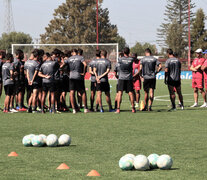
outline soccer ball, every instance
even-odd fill
[[[146,156],[142,155],[139,155],[135,157],[134,160],[134,166],[136,170],[144,171],[149,169],[149,161]]]
[[[46,142],[47,146],[52,147],[56,147],[58,144],[58,138],[55,134],[51,134],[47,136]]]
[[[64,134],[60,136],[58,140],[58,145],[63,146],[69,146],[71,142],[71,139],[69,135],[65,134]]]
[[[133,169],[133,161],[134,161],[131,157],[123,156],[119,161],[119,167],[123,170],[129,170]]]
[[[172,159],[169,155],[162,155],[158,158],[157,163],[157,165],[160,169],[165,170],[167,170],[171,168],[173,164],[173,160]]]
[[[40,147],[44,145],[44,141],[42,137],[37,135],[36,137],[35,135],[32,139],[32,145],[35,147]]]
[[[34,134],[30,134],[28,135],[31,141],[32,141],[33,137],[36,135]]]
[[[133,154],[126,154],[125,157],[129,157],[133,159],[134,161],[135,155]]]
[[[23,145],[29,147],[27,146],[32,146],[31,139],[29,135],[27,135],[23,137],[22,142]]]
[[[47,136],[43,134],[38,135],[41,136],[43,139],[44,144],[46,144],[46,142]]]
[[[156,154],[152,154],[148,156],[148,159],[150,164],[150,168],[154,169],[157,168],[157,161],[159,157],[160,156]]]

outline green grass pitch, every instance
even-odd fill
[[[167,88],[162,81],[158,81],[155,96],[163,96],[154,101],[153,112],[138,112],[132,115],[128,97],[125,93],[121,107],[122,111],[121,114],[107,113],[91,113],[87,114],[79,113],[76,116],[71,113],[65,113],[52,115],[48,113],[46,115],[21,113],[13,114],[5,114],[0,111],[0,179],[23,179],[27,180],[36,179],[91,179],[86,176],[89,171],[93,169],[97,170],[101,175],[100,179],[111,179],[115,180],[124,179],[159,179],[170,179],[206,179],[207,170],[206,166],[207,158],[207,109],[195,108],[189,108],[193,103],[193,91],[191,87],[191,81],[185,79],[182,83],[185,105],[186,107],[184,111],[178,110],[175,112],[167,112],[170,104],[168,94]],[[173,169],[168,171],[158,170],[142,172],[136,171],[121,171],[118,165],[119,158],[128,153],[132,153],[136,155],[143,154],[147,156],[152,153],[164,154],[168,154],[174,159]],[[70,147],[45,148],[25,147],[21,143],[23,136],[31,133],[38,134],[42,133],[47,135],[53,133],[59,136],[64,133],[69,134],[72,138],[72,143]],[[71,168],[68,170],[55,170],[61,163],[65,163]],[[116,81],[111,81],[112,89],[112,98],[114,102]],[[7,155],[14,150],[20,155],[17,157],[8,157]],[[0,105],[2,108],[4,96],[2,96]],[[105,109],[107,112],[108,108],[106,105]],[[86,86],[89,88],[89,81]],[[103,102],[106,104],[103,95]],[[203,103],[200,98],[200,105]],[[141,98],[143,101],[143,94]]]

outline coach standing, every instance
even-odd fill
[[[165,67],[165,83],[166,85],[167,83],[170,96],[171,104],[172,102],[172,108],[168,111],[172,111],[176,110],[175,99],[175,94],[174,87],[176,90],[177,94],[178,94],[181,105],[181,108],[183,111],[184,107],[183,102],[183,98],[181,90],[181,77],[180,79],[181,73],[181,65],[180,61],[176,58],[175,58],[173,54],[173,50],[172,49],[168,49],[167,52],[167,54],[169,58],[166,62]]]
[[[144,107],[143,111],[152,111],[152,105],[154,98],[154,91],[156,88],[156,74],[160,72],[162,68],[162,66],[160,62],[156,58],[152,56],[151,50],[148,47],[145,51],[145,57],[141,60],[140,65],[140,71],[142,72],[142,76],[144,79],[144,83],[143,83],[145,94],[145,109]],[[149,105],[149,110],[148,108]]]

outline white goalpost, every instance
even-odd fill
[[[119,56],[119,47],[118,43],[98,43],[100,44],[94,43],[90,43],[92,44],[12,44],[12,54],[14,54],[16,49],[20,49],[24,51],[26,53],[31,53],[32,50],[36,48],[42,49],[46,51],[50,51],[55,48],[57,48],[61,50],[63,50],[75,48],[82,48],[84,51],[84,56],[86,56],[88,58],[92,58],[95,53],[95,51],[97,48],[98,47],[101,51],[101,49],[105,49],[108,53],[109,58],[111,61],[110,56],[113,60],[117,61]]]

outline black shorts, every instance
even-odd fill
[[[60,92],[69,92],[69,77],[67,76],[63,76],[63,77],[60,81]]]
[[[149,89],[156,89],[156,79],[144,79],[143,88],[144,86],[144,91],[149,91]]]
[[[45,93],[46,92],[50,91],[51,92],[55,92],[56,87],[55,89],[55,83],[43,83],[42,86],[43,84],[42,89]]]
[[[97,85],[97,83],[95,82],[91,82],[91,91],[96,91]]]
[[[54,84],[54,89],[55,87],[54,91],[59,92],[61,92],[61,82],[58,80],[56,80]]]
[[[71,90],[76,91],[85,91],[85,84],[84,80],[82,80],[70,79],[69,83],[70,85],[69,86],[70,92]]]
[[[32,85],[28,85],[27,89],[32,92],[34,89],[39,89],[40,88],[38,84],[34,84]]]
[[[106,92],[110,92],[110,86],[108,82],[100,82],[102,83],[97,83],[96,89],[97,91]]]
[[[5,95],[10,96],[12,96],[14,92],[14,85],[6,85],[4,86],[5,94]]]
[[[118,80],[118,86],[117,90],[119,91],[123,91],[121,92],[125,91],[126,93],[133,92],[133,80]]]
[[[180,87],[181,85],[181,81],[169,81],[166,83],[170,86],[176,87]]]

